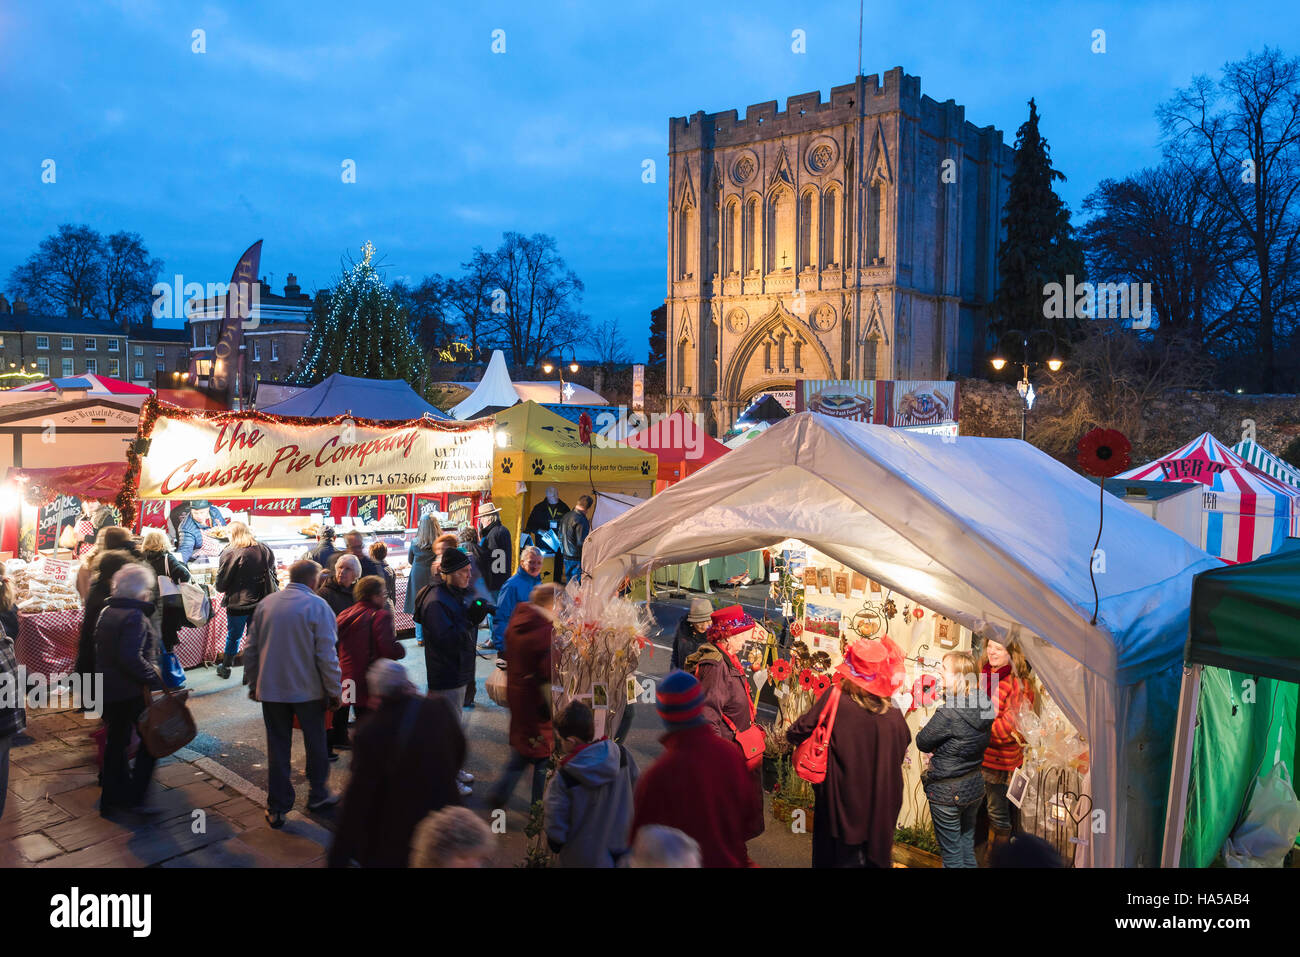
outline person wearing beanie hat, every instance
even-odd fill
[[[812,861],[813,867],[890,867],[894,833],[903,798],[902,764],[912,737],[903,715],[889,700],[904,680],[903,652],[889,637],[863,638],[849,644],[843,664],[836,670],[834,683],[785,733],[792,748],[811,737],[824,709],[836,702],[825,781],[813,786],[815,797]]]
[[[350,780],[344,794],[337,827],[327,860],[330,867],[347,867],[352,861],[364,867],[406,867],[415,830],[428,814],[459,803],[460,795],[457,773],[465,759],[466,743],[461,727],[442,700],[419,695],[401,664],[382,657],[372,663],[365,674],[376,709],[358,724],[354,737]]]
[[[415,619],[421,624],[429,695],[446,699],[458,720],[462,720],[468,689],[475,681],[475,635],[483,614],[474,612],[485,607],[471,589],[472,565],[469,557],[458,548],[448,547],[440,557],[440,577],[438,583],[424,589],[417,601]],[[472,775],[462,770],[458,773],[462,797],[471,794]]]
[[[692,600],[687,613],[681,620],[674,635],[670,665],[671,669],[682,668],[686,659],[697,650],[703,641],[711,621],[713,607],[708,598],[699,597]]]
[[[703,867],[752,867],[745,843],[763,831],[763,801],[738,747],[716,735],[704,712],[704,692],[694,675],[675,669],[658,684],[655,707],[667,731],[661,739],[665,750],[650,768],[643,773],[637,785],[630,839],[634,844],[639,830],[655,825],[678,829],[699,844]]]

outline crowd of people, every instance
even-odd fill
[[[413,616],[427,687],[418,690],[399,661],[407,654],[396,633],[395,578],[382,542],[366,548],[361,532],[349,531],[340,547],[329,527],[279,587],[274,554],[241,522],[230,523],[215,582],[226,610],[227,634],[216,674],[225,681],[242,666],[242,683],[261,708],[268,761],[267,824],[279,830],[297,801],[290,768],[293,730],[300,727],[306,756],[307,809],[320,812],[340,804],[330,866],[478,866],[493,862],[495,833],[465,805],[476,783],[467,769],[466,709],[473,708],[476,658],[495,655],[504,675],[509,718],[509,757],[485,796],[489,816],[505,810],[524,775],[547,848],[559,866],[753,866],[746,844],[764,832],[760,729],[755,695],[739,656],[755,625],[739,606],[715,610],[707,599],[694,599],[672,638],[671,670],[656,688],[656,709],[664,727],[661,754],[643,770],[618,735],[597,735],[594,710],[580,699],[552,715],[552,632],[562,585],[542,580],[543,552],[528,544],[510,575],[512,544],[495,508],[487,507],[471,536],[443,532],[432,516],[423,517],[408,552],[411,570],[403,611]],[[161,599],[192,578],[181,545],[192,541],[150,529],[138,541],[126,528],[107,524],[96,530],[76,583],[86,608],[78,649],[78,671],[103,673],[102,815],[153,815],[148,795],[155,759],[132,732],[154,693],[165,690],[159,663],[187,622],[183,608]],[[916,747],[930,758],[922,778],[944,867],[973,867],[1035,854],[1034,864],[1051,862],[1029,839],[1012,841],[1019,823],[1006,786],[1024,756],[1013,718],[1022,706],[1037,706],[1036,684],[1018,644],[987,640],[978,657],[952,651],[942,659],[943,703],[916,736]],[[889,867],[903,794],[903,764],[913,736],[895,699],[904,675],[902,650],[887,637],[851,642],[829,688],[783,734],[792,749],[828,729],[829,759],[815,793],[812,863],[815,867]],[[586,495],[557,524],[570,574],[577,576],[591,502]],[[0,668],[13,668],[12,589],[0,577]],[[21,708],[0,715],[0,759],[23,723]],[[352,751],[345,793],[330,790],[331,762]],[[182,534],[195,520],[191,511],[176,515]],[[8,764],[0,760],[0,802]]]

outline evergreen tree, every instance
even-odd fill
[[[1083,319],[1045,316],[1046,287],[1054,282],[1065,286],[1067,276],[1072,274],[1076,285],[1085,279],[1082,251],[1071,226],[1069,209],[1054,191],[1053,182],[1066,180],[1064,175],[1052,167],[1048,143],[1039,131],[1039,117],[1034,99],[1029,99],[1030,116],[1017,132],[1015,160],[1002,222],[1006,234],[1000,245],[998,261],[999,279],[991,331],[997,341],[1014,328],[1030,333],[1043,328],[1052,333],[1063,350],[1068,344]],[[1042,335],[1030,341],[1030,350],[1051,348]],[[1018,363],[1021,351],[1019,341],[1008,357]],[[1045,356],[1034,354],[1030,358],[1041,359]]]
[[[422,388],[427,371],[426,358],[411,331],[408,311],[392,293],[372,263],[374,247],[368,242],[362,247],[364,259],[343,272],[338,283],[326,299],[318,299],[312,330],[294,377],[296,382],[313,384],[336,372],[358,377],[380,379],[404,379],[418,391]]]
[[[666,364],[667,358],[667,309],[665,304],[654,309],[651,313],[648,366],[662,366]]]

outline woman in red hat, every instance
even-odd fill
[[[684,661],[683,669],[698,678],[705,695],[704,715],[720,736],[732,742],[754,723],[755,705],[749,684],[738,656],[757,623],[737,605],[713,611],[704,642]]]
[[[888,700],[904,681],[903,653],[888,636],[876,639],[862,638],[848,645],[844,662],[836,669],[834,683],[809,710],[786,730],[787,741],[795,747],[811,736],[825,707],[838,692],[839,698],[831,733],[825,781],[814,785],[815,798],[812,861],[813,867],[890,867],[893,838],[903,798],[902,764],[912,737],[901,711]]]

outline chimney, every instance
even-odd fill
[[[6,297],[0,292],[0,314],[8,314],[12,311],[10,305]]]
[[[14,302],[13,307],[13,313],[25,313],[29,310],[26,301],[21,298],[17,298]]]
[[[79,319],[81,316],[81,311],[80,307],[74,304],[69,304],[66,308],[66,317],[70,319]]]
[[[286,298],[293,299],[298,298],[301,292],[301,288],[297,281],[296,277],[293,273],[289,273],[287,277],[284,293]]]
[[[260,289],[259,294],[261,298],[265,299],[272,295],[271,287],[264,277],[259,280]]]

